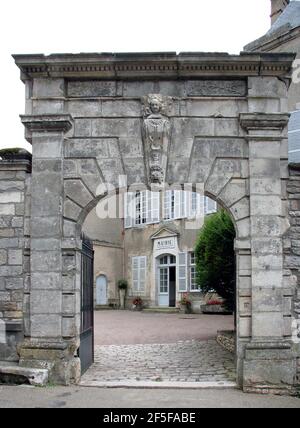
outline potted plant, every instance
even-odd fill
[[[133,308],[136,310],[142,310],[143,308],[143,299],[142,301],[141,297],[135,297],[133,300]]]
[[[179,302],[180,307],[180,311],[184,313],[191,313],[191,302],[188,297],[188,294],[186,293],[185,292],[182,296],[180,301]]]
[[[120,279],[117,284],[118,285],[119,293],[120,303],[120,307],[121,309],[125,309],[125,301],[126,291],[128,287],[128,283],[127,280],[123,279]]]

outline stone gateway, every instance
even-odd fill
[[[80,346],[81,227],[88,213],[115,188],[118,193],[127,192],[128,186],[173,184],[180,185],[202,183],[205,193],[230,213],[236,228],[235,246],[237,265],[237,332],[236,351],[237,383],[245,391],[292,393],[299,389],[299,362],[300,358],[299,327],[293,304],[300,287],[291,269],[292,261],[298,262],[291,252],[289,233],[291,214],[289,204],[299,187],[297,176],[288,167],[287,127],[289,119],[286,102],[294,54],[244,53],[239,56],[224,54],[176,53],[140,54],[15,55],[15,60],[26,88],[26,113],[21,116],[27,139],[32,145],[32,161],[23,154],[3,158],[0,164],[0,261],[0,321],[6,325],[6,340],[0,343],[0,360],[16,361],[22,367],[48,368],[51,382],[66,384],[80,379],[80,362],[77,354]],[[292,238],[300,244],[298,233]],[[119,178],[126,176],[126,183]]]

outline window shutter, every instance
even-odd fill
[[[132,257],[132,278],[133,292],[136,293],[143,293],[145,290],[146,277],[147,261],[147,257],[145,256],[134,256],[136,257]]]
[[[188,254],[184,252],[178,254],[178,280],[179,288],[178,286],[179,292],[186,292],[187,290],[187,256]]]
[[[171,219],[171,205],[172,191],[170,190],[166,190],[164,194],[164,219],[166,220]]]
[[[288,130],[288,155],[289,163],[300,163],[300,110],[292,113],[290,118]]]
[[[217,208],[216,203],[215,201],[207,197],[205,197],[205,214],[208,214],[216,212]]]
[[[132,257],[132,286],[133,292],[138,292],[139,288],[139,257]]]
[[[160,221],[160,193],[158,192],[149,192],[151,195],[151,223],[159,223]]]
[[[174,216],[171,218],[178,219],[182,217],[182,194],[183,192],[179,190],[174,190]]]
[[[197,217],[204,217],[205,209],[204,205],[205,201],[205,197],[202,195],[198,193],[197,194]]]
[[[152,222],[152,192],[151,192],[147,190],[146,193],[146,222],[147,224],[151,224]]]
[[[131,228],[133,224],[133,217],[134,219],[133,212],[134,199],[133,197],[134,195],[135,194],[126,192],[124,195],[124,209],[125,219],[124,224],[125,228]]]
[[[147,266],[146,261],[147,257],[146,256],[142,256],[140,257],[139,258],[139,290],[142,294],[145,290],[146,274],[146,268]]]
[[[192,192],[185,191],[181,191],[181,218],[185,218],[188,216],[189,210],[189,194]]]

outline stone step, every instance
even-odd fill
[[[159,307],[151,307],[145,308],[141,311],[143,312],[150,313],[179,313],[179,308],[171,307],[161,307],[157,306]]]
[[[34,386],[45,386],[48,382],[49,375],[47,369],[37,369],[33,368],[21,367],[17,364],[4,362],[0,362],[0,384],[21,384],[28,383]]]
[[[95,305],[94,310],[98,311],[99,310],[110,310],[115,309],[117,308],[109,305]]]

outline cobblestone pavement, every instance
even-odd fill
[[[112,382],[149,382],[233,382],[235,378],[234,356],[220,346],[213,338],[209,340],[201,341],[191,340],[165,344],[150,344],[95,346],[95,362],[91,368],[86,372],[82,378],[81,385],[92,385],[98,381],[111,383]]]

